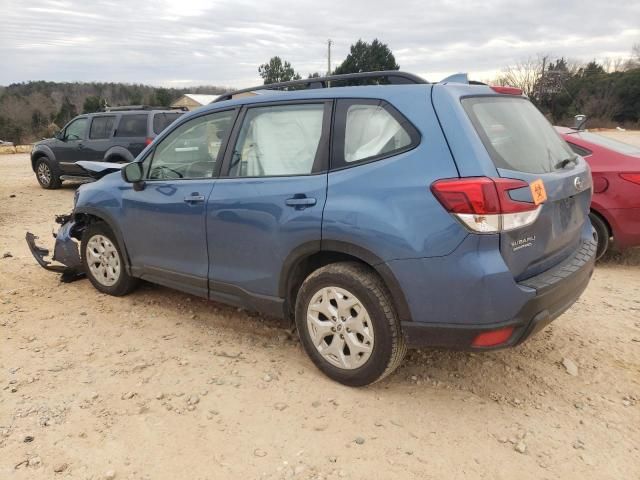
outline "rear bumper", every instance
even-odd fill
[[[500,323],[476,325],[468,324],[440,324],[417,322],[402,322],[403,333],[409,347],[436,347],[460,349],[485,350],[515,346],[546,326],[572,306],[587,287],[593,272],[595,262],[596,242],[590,238],[583,238],[581,245],[572,256],[553,268],[537,276],[528,279],[518,284],[520,288],[531,289],[536,293],[522,307],[512,319]],[[493,347],[472,347],[473,340],[481,333],[500,329],[506,327],[513,327],[513,333],[507,342]]]

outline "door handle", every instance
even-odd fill
[[[184,202],[189,203],[199,203],[204,202],[205,198],[205,196],[203,195],[199,195],[195,194],[193,195],[185,196],[184,198]]]
[[[304,195],[295,195],[294,197],[286,200],[286,205],[294,207],[297,209],[302,209],[316,205],[317,201],[315,198],[307,197]]]
[[[78,143],[78,148],[81,149],[85,148],[84,147],[84,144],[81,142]]]

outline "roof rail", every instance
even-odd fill
[[[416,75],[410,73],[393,70],[387,71],[363,72],[312,78],[269,84],[226,92],[220,95],[213,103],[232,99],[234,95],[262,90],[298,90],[324,88],[328,88],[332,87],[331,83],[337,83],[377,79],[380,80],[386,80],[386,84],[426,84],[430,82]],[[353,86],[348,84],[338,86]]]
[[[148,106],[150,105],[131,105],[127,106],[107,106],[104,111],[107,112],[128,111],[133,110],[179,110],[185,111],[189,110],[185,107],[177,106],[179,107]]]
[[[105,109],[106,112],[116,111],[135,110],[150,110],[152,107],[145,105],[129,105],[127,106],[107,106]]]

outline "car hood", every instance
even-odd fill
[[[90,176],[96,179],[99,179],[107,175],[121,170],[126,164],[124,163],[99,162],[95,161],[79,161],[74,163],[79,166],[83,169],[90,174]]]
[[[34,145],[34,147],[43,146],[51,146],[55,143],[57,139],[55,138],[49,138],[38,141]]]

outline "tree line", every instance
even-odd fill
[[[613,127],[621,125],[631,128],[640,128],[640,44],[634,46],[629,59],[608,59],[583,63],[562,57],[554,59],[547,55],[530,58],[504,68],[494,83],[502,85],[509,85],[521,88],[552,123],[572,126],[574,115],[583,114],[588,116],[587,127]]]
[[[68,83],[41,81],[23,82],[0,88],[0,139],[17,143],[30,142],[45,137],[50,137],[70,120],[80,113],[90,113],[102,110],[107,106],[134,105],[146,105],[166,107],[185,93],[220,94],[229,89],[224,87],[204,86],[178,89],[157,87],[139,84],[80,82]]]
[[[376,39],[369,43],[360,39],[350,47],[350,52],[342,63],[334,70],[326,74],[337,75],[352,73],[392,70],[400,69],[390,48],[385,44]],[[302,79],[301,73],[296,72],[290,63],[275,55],[267,62],[258,67],[258,72],[266,85],[276,83]],[[323,76],[318,72],[309,73],[307,78],[317,78]]]
[[[588,116],[588,127],[609,127],[623,125],[633,128],[640,128],[640,44],[634,46],[629,59],[606,59],[600,62],[594,61],[583,63],[571,61],[563,57],[553,59],[549,56],[540,56],[522,61],[504,68],[496,78],[485,83],[519,87],[548,118],[554,124],[572,125],[574,115],[583,114]],[[349,54],[339,66],[328,74],[341,74],[400,69],[392,52],[387,45],[376,39],[370,43],[360,40],[351,46]],[[303,78],[289,62],[276,56],[258,67],[258,71],[265,84],[289,81]],[[316,71],[306,78],[312,78],[322,76]]]
[[[554,124],[572,125],[575,114],[586,114],[589,118],[588,127],[608,127],[623,125],[632,128],[640,128],[640,44],[634,46],[630,58],[581,63],[562,57],[538,56],[505,67],[496,78],[486,83],[520,87]],[[139,84],[109,83],[66,83],[36,81],[0,87],[0,139],[21,143],[49,136],[78,114],[99,111],[106,105],[114,106],[142,104],[167,107],[184,93],[219,94],[229,89],[212,86],[193,87],[180,89],[155,87]],[[377,39],[370,42],[359,40],[351,46],[348,56],[329,74],[340,74],[401,69],[390,48]],[[258,72],[265,84],[301,79],[302,75],[287,61],[275,55],[267,62],[258,67]],[[318,72],[311,72],[307,78],[324,76]]]

